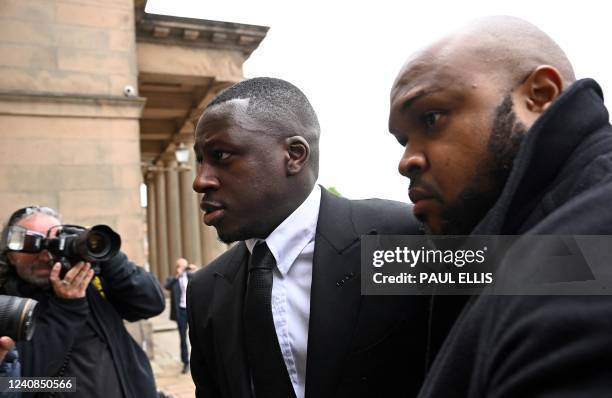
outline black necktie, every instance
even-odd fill
[[[277,337],[272,314],[271,303],[273,272],[276,262],[266,243],[264,242],[255,246],[249,260],[248,269],[249,273],[245,298],[244,319],[247,352],[256,398],[293,398],[295,394],[281,352]]]

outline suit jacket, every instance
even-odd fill
[[[375,199],[359,201],[352,201],[334,196],[323,189],[315,240],[307,355],[305,396],[309,398],[342,397],[408,397],[416,395],[424,377],[426,326],[429,298],[420,296],[360,296],[360,236],[366,234],[420,234],[420,227],[411,215],[410,207],[400,203]],[[250,375],[245,352],[243,320],[243,306],[247,275],[246,269],[249,253],[243,241],[196,273],[189,284],[187,303],[192,351],[191,366],[197,397],[215,398],[220,397],[244,398],[251,397]]]
[[[174,321],[178,321],[178,313],[179,309],[181,292],[179,280],[176,276],[171,276],[166,279],[164,287],[165,289],[170,291],[170,300],[171,304],[170,313],[170,319]],[[187,272],[188,281],[192,278],[193,272]]]

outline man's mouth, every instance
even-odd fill
[[[432,206],[435,206],[436,202],[440,202],[439,196],[427,189],[419,186],[420,187],[411,187],[409,190],[409,196],[410,200],[415,204],[412,210],[416,218],[422,219],[425,214],[430,211]]]
[[[206,225],[213,226],[219,222],[223,217],[225,213],[225,209],[220,203],[212,201],[201,201],[201,209],[204,213],[203,220]]]
[[[428,200],[435,199],[436,197],[437,196],[431,193],[427,190],[419,187],[414,187],[416,188],[410,188],[409,191],[409,197],[412,202],[416,204],[418,202],[424,200]]]
[[[40,266],[33,269],[33,273],[36,275],[40,275],[49,274],[51,270],[51,266]]]

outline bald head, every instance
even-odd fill
[[[563,50],[544,32],[532,24],[519,18],[506,16],[494,16],[476,20],[469,25],[445,37],[409,58],[403,69],[416,66],[423,68],[453,68],[485,72],[496,82],[508,90],[515,88],[525,80],[531,72],[541,65],[548,65],[558,70],[563,89],[575,81],[575,75],[571,64]]]

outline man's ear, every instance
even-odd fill
[[[541,65],[534,69],[520,86],[518,91],[526,111],[533,113],[536,118],[549,107],[556,98],[560,95],[563,90],[563,82],[560,74],[558,70],[552,66],[548,65]]]
[[[287,175],[296,175],[301,171],[306,164],[310,156],[310,148],[308,143],[302,136],[293,136],[285,139],[285,144],[287,151]]]

